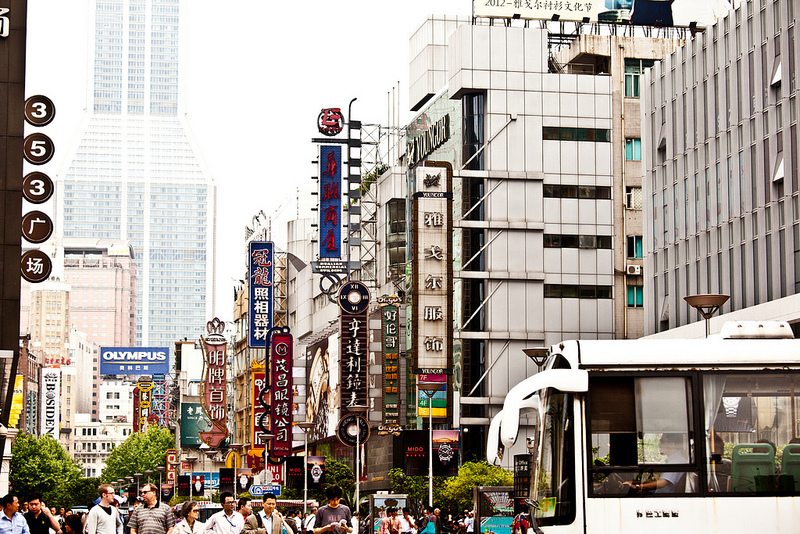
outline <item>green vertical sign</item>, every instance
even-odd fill
[[[182,403],[181,408],[181,430],[180,435],[182,447],[199,447],[202,443],[198,434],[209,429],[210,423],[200,403]]]

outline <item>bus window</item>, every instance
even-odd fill
[[[757,374],[744,373],[716,374],[703,374],[704,423],[706,435],[707,481],[709,492],[736,494],[788,493],[800,496],[800,444],[796,423],[800,410],[796,390],[800,382],[800,374],[791,372],[775,373],[761,372]]]
[[[693,467],[694,461],[692,450],[691,388],[689,378],[680,376],[644,377],[623,376],[619,377],[591,377],[589,389],[589,427],[591,452],[589,470],[592,481],[591,495],[596,496],[632,496],[694,493],[697,489],[697,476]]]

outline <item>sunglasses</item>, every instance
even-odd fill
[[[154,491],[152,490],[141,490],[140,493],[142,495],[146,495],[144,494]]]

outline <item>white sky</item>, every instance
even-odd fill
[[[357,97],[352,116],[367,123],[387,124],[388,94],[399,84],[400,109],[407,110],[409,37],[430,14],[470,16],[471,0],[405,0],[401,2],[353,0],[288,2],[187,0],[182,15],[185,30],[187,118],[218,191],[217,315],[224,320],[232,317],[232,286],[245,275],[244,228],[258,211],[294,217],[296,190],[312,186],[314,149],[310,137],[317,137],[316,118],[323,107],[341,107],[345,111],[350,100]],[[54,122],[42,129],[56,144],[54,160],[39,169],[56,178],[72,143],[76,141],[86,109],[90,69],[87,52],[92,39],[87,13],[94,0],[29,0],[26,96],[43,94],[53,99],[57,112]],[[398,123],[405,123],[413,114],[405,110]]]

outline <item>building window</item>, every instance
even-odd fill
[[[612,286],[569,285],[544,284],[544,298],[570,298],[593,299],[612,299]]]
[[[575,141],[604,142],[611,142],[611,129],[605,129],[582,128],[572,127],[557,127],[543,126],[543,140]]]
[[[484,115],[485,97],[483,93],[471,93],[462,96],[462,114],[463,118],[462,141],[462,164],[467,164],[465,169],[470,170],[484,170],[484,152],[482,151],[477,156],[473,157],[483,146],[485,138],[484,129]]]
[[[642,236],[627,236],[627,257],[639,259],[643,258],[642,245],[643,240]]]
[[[646,59],[644,60],[627,58],[625,61],[625,97],[640,98],[640,78],[646,68],[652,67],[655,61]]]
[[[592,199],[611,199],[611,188],[604,186],[583,186],[571,185],[545,184],[543,188],[543,196],[546,198],[569,198]]]
[[[612,236],[576,235],[544,234],[544,241],[543,243],[545,248],[571,248],[594,249],[612,249]]]
[[[625,205],[627,209],[641,210],[643,206],[643,202],[642,187],[626,187]]]
[[[626,141],[626,160],[641,161],[641,140],[637,138],[627,138]]]
[[[630,284],[627,288],[627,307],[643,307],[643,286],[632,286]]]

